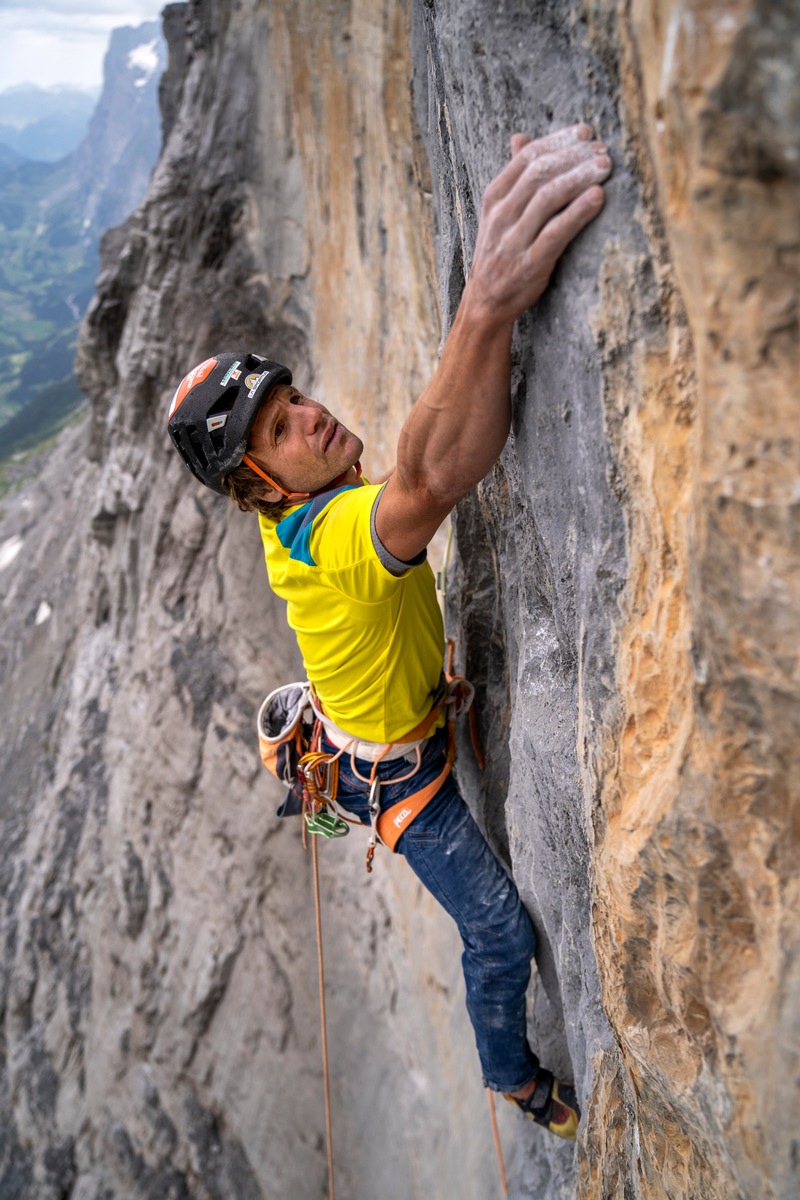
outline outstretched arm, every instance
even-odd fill
[[[476,246],[468,281],[437,370],[404,423],[398,444],[397,467],[383,491],[376,516],[377,535],[396,558],[408,562],[425,547],[448,512],[489,471],[505,444],[510,426],[510,349],[514,321],[545,291],[557,261],[571,240],[598,214],[604,202],[602,184],[612,169],[604,144],[593,141],[589,128],[582,124],[534,141],[518,134],[512,137],[512,158],[484,192]]]

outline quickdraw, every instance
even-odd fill
[[[333,758],[319,751],[309,751],[300,758],[297,767],[297,782],[302,791],[303,803],[304,832],[330,839],[346,836],[349,832],[349,823],[339,815],[328,810],[328,805],[334,801],[338,786],[338,758]]]

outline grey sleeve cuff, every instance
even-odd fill
[[[383,487],[377,495],[372,507],[371,513],[370,524],[372,542],[377,555],[381,563],[392,575],[399,576],[405,574],[408,570],[425,562],[427,557],[427,548],[423,550],[409,562],[405,562],[397,558],[386,549],[378,536],[376,528],[376,515],[379,502],[383,492]]]

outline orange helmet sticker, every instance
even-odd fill
[[[199,383],[206,379],[218,362],[215,356],[202,362],[186,375],[179,385],[173,397],[168,416],[168,421],[192,388]]]

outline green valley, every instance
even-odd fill
[[[104,85],[84,139],[74,151],[58,162],[35,162],[21,156],[15,149],[0,145],[0,463],[50,437],[84,401],[72,372],[79,323],[93,295],[98,266],[100,238],[106,229],[123,221],[143,198],[161,145],[157,82],[166,64],[166,51],[158,22],[148,22],[138,27],[113,30],[104,65]]]

